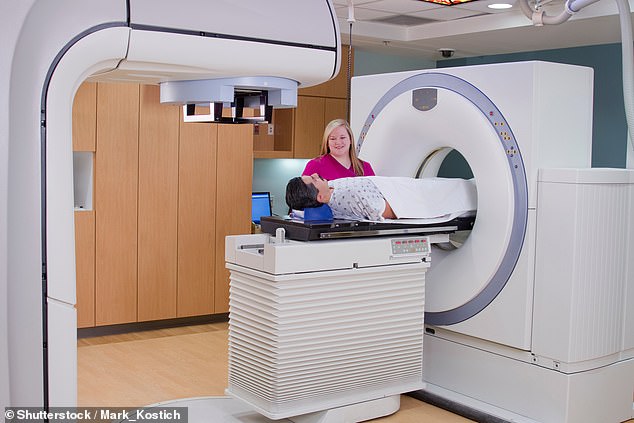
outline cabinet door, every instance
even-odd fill
[[[216,189],[217,125],[202,123],[185,123],[181,121],[180,126],[179,159],[178,254],[178,294],[177,313],[178,317],[210,314],[214,313],[214,283],[216,266],[224,267],[224,257],[217,265],[215,252],[216,246]]]
[[[72,133],[73,151],[87,151],[94,152],[96,147],[96,125],[97,103],[96,99],[97,91],[97,83],[84,82],[77,91],[74,99],[72,115]]]
[[[220,124],[218,128],[218,150],[216,216],[216,261],[215,294],[215,313],[223,313],[228,311],[229,284],[229,273],[225,266],[225,239],[226,235],[245,234],[251,233],[251,201],[253,166],[253,134],[252,125],[230,125]]]
[[[93,211],[84,210],[75,212],[75,243],[77,314],[77,327],[82,328],[95,326],[95,216]],[[96,125],[97,103],[96,96],[97,84],[85,82],[79,87],[74,99],[72,114],[72,127],[73,151],[85,151],[94,152],[96,147]]]
[[[74,213],[75,219],[75,244],[76,270],[77,324],[78,328],[91,327],[95,326],[95,218],[94,211],[77,211]]]
[[[327,98],[325,99],[324,118],[324,126],[334,119],[347,119],[347,99]]]
[[[289,153],[288,158],[292,158],[293,140],[295,128],[294,126],[295,120],[295,108],[288,108],[286,109],[275,109],[273,112],[274,138],[274,151],[282,153]]]
[[[325,99],[320,97],[316,97],[298,96],[298,105],[295,111],[295,122],[294,155],[295,158],[313,158],[319,155],[321,146],[324,128],[324,115]]]
[[[177,228],[179,107],[160,104],[159,87],[154,85],[142,85],[140,89],[139,142],[138,239],[138,321],[156,320],[176,317],[177,285]]]
[[[96,218],[95,303],[95,313],[96,325],[117,324],[137,321],[137,218],[139,86],[135,84],[121,84],[99,83],[97,89],[97,139],[95,163],[95,195],[94,199]]]

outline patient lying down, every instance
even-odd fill
[[[319,207],[325,204],[329,205],[335,219],[382,221],[386,219],[423,218],[427,219],[453,214],[476,210],[477,206],[477,195],[474,181],[455,178],[429,178],[419,179],[403,177],[384,177],[378,176],[345,178],[327,181],[315,174],[292,178],[288,183],[286,189],[286,202],[292,210],[302,210],[306,208]]]

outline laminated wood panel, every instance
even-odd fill
[[[74,213],[75,219],[75,245],[76,267],[76,293],[77,323],[78,328],[95,327],[95,215],[94,211],[77,211]]]
[[[95,325],[103,325],[135,322],[137,318],[137,220],[139,84],[123,84],[99,83],[97,89],[97,138],[95,164],[95,194],[94,199],[96,218],[95,305]]]
[[[140,91],[139,134],[139,158],[138,225],[138,321],[145,321],[172,318],[176,316],[177,288],[177,226],[179,106],[160,104],[160,96],[159,87],[155,85],[141,85]]]
[[[331,121],[335,119],[343,119],[347,120],[347,99],[325,98],[324,117],[324,128]],[[323,136],[323,127],[322,129],[322,138]],[[321,136],[319,141],[321,142]]]
[[[96,99],[97,91],[97,83],[84,82],[80,86],[74,97],[72,116],[72,133],[73,151],[87,151],[94,152],[96,148],[97,103]]]
[[[312,97],[300,96],[298,99],[298,106],[295,112],[295,123],[294,158],[313,158],[319,155],[320,151],[325,123],[324,122],[324,115],[325,99],[320,97]]]
[[[233,125],[219,124],[218,129],[217,195],[216,210],[216,256],[215,289],[214,299],[215,303],[214,313],[228,313],[229,285],[229,272],[225,267],[225,239],[226,235],[245,234],[251,233],[251,201],[253,166],[253,135],[252,124]]]
[[[180,126],[179,159],[178,239],[178,292],[177,313],[178,317],[210,314],[214,313],[214,283],[216,262],[215,245],[216,217],[216,193],[217,125],[204,123],[185,123],[181,121]],[[224,267],[224,258],[218,265]]]

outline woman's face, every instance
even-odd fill
[[[330,150],[330,154],[335,157],[344,157],[349,155],[349,151],[351,144],[350,137],[345,127],[346,126],[339,126],[332,130],[328,137],[328,146]]]

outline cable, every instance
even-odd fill
[[[349,45],[348,52],[347,75],[347,88],[346,99],[347,103],[346,108],[346,120],[350,122],[351,96],[351,76],[352,53],[352,41],[353,23],[355,22],[354,13],[354,9],[353,0],[348,0],[348,18],[347,20],[349,24]]]

